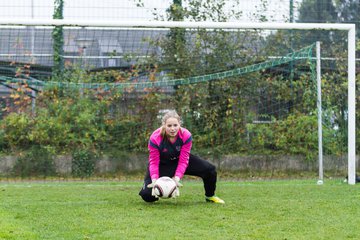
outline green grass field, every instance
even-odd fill
[[[219,181],[217,194],[227,202],[224,206],[204,202],[202,182],[190,180],[184,182],[180,198],[176,199],[162,200],[152,204],[144,203],[138,195],[141,185],[141,181],[97,182],[4,182],[0,183],[0,239],[104,239],[262,239],[360,239],[360,208],[359,187],[348,185],[339,180],[327,180],[323,186],[317,186],[315,180],[239,181]]]

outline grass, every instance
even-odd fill
[[[232,239],[360,239],[359,218],[360,207],[359,187],[347,185],[339,180],[327,180],[323,186],[316,185],[315,180],[239,181],[218,181],[218,195],[226,201],[225,206],[204,202],[202,182],[185,179],[180,198],[160,201],[150,204],[143,202],[137,194],[141,186],[140,181],[99,182],[0,182],[0,239],[97,239]]]

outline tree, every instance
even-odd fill
[[[346,92],[346,70],[342,61],[323,61],[322,65],[323,85],[323,92],[325,93],[323,99],[323,107],[325,111],[328,110],[332,112],[327,117],[332,119],[325,119],[323,120],[333,127],[339,129],[338,134],[344,143],[346,142],[347,136],[346,130],[347,114],[347,104],[345,92]],[[334,1],[330,0],[305,0],[302,4],[299,10],[299,17],[298,22],[313,22],[326,23],[349,22],[358,17],[358,9],[359,1],[345,0]],[[346,35],[344,32],[326,31],[312,31],[307,32],[297,39],[297,44],[304,43],[310,43],[321,40],[322,48],[321,52],[323,57],[327,56],[347,59],[344,55],[344,49],[346,49]]]
[[[53,59],[54,63],[53,72],[55,75],[59,75],[63,69],[64,68],[63,51],[63,46],[64,42],[63,35],[63,27],[61,26],[56,26],[53,31],[52,33],[53,37],[53,51],[54,49]],[[62,0],[55,0],[54,3],[54,11],[53,18],[56,19],[63,19],[63,11],[64,1]]]
[[[322,23],[332,23],[337,22],[337,14],[335,6],[333,4],[332,0],[306,0],[302,2],[299,11],[299,17],[297,21],[303,23],[311,22]],[[330,31],[318,31],[314,32],[312,31],[307,34],[300,39],[302,43],[304,43],[307,45],[311,44],[316,41],[320,41],[326,44],[326,43],[330,42],[328,40],[333,38],[333,33]]]
[[[299,17],[298,22],[312,22],[327,23],[336,22],[337,18],[337,12],[332,0],[304,0],[301,5],[299,11]]]
[[[339,22],[346,23],[355,23],[356,25],[356,33],[358,38],[360,38],[360,13],[359,15],[360,9],[360,1],[358,0],[337,0],[336,2],[336,6],[339,18]]]

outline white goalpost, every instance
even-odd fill
[[[308,30],[343,31],[347,32],[347,53],[348,73],[347,77],[348,81],[348,97],[347,101],[348,107],[348,147],[347,160],[348,184],[355,185],[356,175],[356,96],[355,57],[356,45],[355,24],[341,24],[319,23],[258,23],[236,22],[175,22],[153,21],[85,21],[57,19],[50,20],[40,19],[0,19],[0,26],[43,26],[52,27],[57,26],[87,28],[99,28],[103,27],[110,28],[164,28],[168,29],[172,28],[205,29],[244,29],[267,30]],[[317,76],[318,98],[317,103],[321,110],[321,82],[320,50],[320,44],[317,42]],[[322,144],[319,143],[319,181],[323,182]],[[322,137],[321,120],[321,111],[318,112],[319,131],[319,141]]]
[[[317,100],[318,120],[318,156],[319,178],[317,184],[319,185],[323,184],[323,159],[322,128],[322,105],[321,84],[321,51],[320,47],[321,43],[319,42],[320,41],[316,42],[316,69],[317,89]]]

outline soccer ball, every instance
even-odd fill
[[[179,196],[179,190],[177,186],[175,181],[172,178],[164,176],[165,177],[161,177],[157,180],[156,181],[154,186],[153,189],[155,195],[160,198],[173,198]]]

